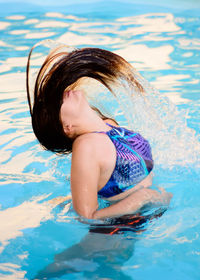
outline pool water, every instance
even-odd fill
[[[72,1],[65,3],[58,1],[56,6],[52,1],[25,1],[0,2],[0,102],[1,106],[0,131],[0,222],[1,226],[0,237],[0,279],[118,279],[158,279],[195,280],[200,279],[200,220],[199,216],[200,208],[199,200],[200,192],[200,92],[199,88],[200,68],[200,6],[198,1],[170,1],[162,4],[157,1],[134,1]],[[79,221],[71,206],[69,177],[70,167],[70,157],[59,157],[41,149],[32,132],[31,123],[26,97],[25,76],[27,57],[30,49],[34,44],[43,39],[51,39],[78,47],[90,46],[104,48],[118,53],[130,62],[159,92],[155,92],[157,102],[162,101],[163,118],[166,125],[166,135],[160,135],[158,128],[147,122],[148,129],[157,135],[157,145],[153,144],[153,151],[155,158],[154,185],[163,187],[174,194],[169,208],[158,218],[151,220],[134,231],[123,231],[119,234],[109,235],[89,232],[89,224]],[[59,196],[69,196],[67,200],[61,204],[54,199]],[[153,118],[153,113],[149,112],[149,119]]]

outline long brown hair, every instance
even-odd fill
[[[60,108],[62,104],[63,94],[64,90],[76,83],[83,77],[87,77],[95,79],[101,83],[106,87],[114,94],[112,89],[112,85],[117,82],[120,78],[124,79],[130,84],[142,92],[143,88],[135,78],[133,74],[131,65],[121,57],[109,51],[97,48],[84,48],[75,50],[69,53],[67,52],[53,52],[48,55],[37,76],[34,89],[34,93],[33,106],[31,102],[29,84],[29,74],[30,58],[33,48],[32,48],[29,55],[27,66],[27,95],[32,121],[33,130],[38,140],[45,149],[58,153],[68,153],[72,151],[73,138],[72,140],[64,133],[61,121],[60,120]],[[97,108],[96,110],[103,119],[109,118],[101,113]]]

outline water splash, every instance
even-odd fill
[[[118,107],[115,103],[115,113],[117,117],[123,113],[127,122],[127,126],[135,131],[139,132],[150,141],[153,149],[153,153],[156,164],[161,165],[166,168],[172,168],[177,165],[182,166],[193,164],[198,168],[200,165],[200,143],[198,137],[193,129],[189,128],[187,124],[188,112],[187,110],[180,110],[170,101],[168,97],[163,95],[157,90],[134,69],[133,70],[133,74],[137,81],[141,84],[144,89],[145,94],[144,95],[129,84],[124,79],[119,80],[119,84],[113,89],[118,103]],[[99,107],[102,107],[102,94],[100,97],[96,98],[96,107],[99,101]],[[105,101],[114,99],[110,96],[105,98]],[[109,107],[105,105],[106,108]]]
[[[112,89],[116,97],[116,98],[101,85],[94,81],[88,79],[83,88],[87,94],[88,99],[91,104],[99,108],[107,115],[116,118],[120,125],[124,125],[140,133],[149,140],[152,146],[154,159],[157,165],[161,165],[166,168],[172,168],[175,166],[195,165],[196,167],[200,167],[200,143],[195,131],[187,126],[188,111],[184,110],[180,110],[170,101],[168,97],[163,95],[157,90],[134,69],[133,70],[133,74],[137,81],[141,84],[144,89],[144,95],[133,87],[124,79],[120,79],[116,85],[113,85]]]
[[[175,165],[179,165],[184,166],[190,164],[194,164],[200,166],[200,144],[194,130],[193,130],[187,126],[187,118],[188,112],[185,110],[179,110],[166,96],[162,95],[146,80],[138,73],[134,70],[133,74],[137,77],[137,79],[143,87],[145,91],[145,95],[144,97],[136,93],[132,94],[132,89],[127,87],[127,103],[130,103],[128,111],[128,123],[133,129],[141,132],[151,142],[156,163],[171,168]]]

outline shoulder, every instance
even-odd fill
[[[74,141],[72,149],[72,160],[75,159],[79,160],[79,162],[82,160],[91,160],[92,162],[96,161],[97,162],[98,161],[100,156],[99,149],[103,144],[102,138],[103,138],[101,134],[93,133],[90,133],[79,136],[75,141]]]
[[[101,135],[97,133],[87,133],[82,135],[81,135],[76,138],[73,144],[72,151],[73,152],[80,151],[78,152],[83,151],[88,150],[86,151],[93,150],[95,148],[96,144],[99,140],[102,137],[98,137]]]

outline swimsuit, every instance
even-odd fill
[[[151,151],[150,143],[139,134],[122,127],[113,126],[107,123],[112,129],[106,132],[95,132],[98,133],[103,133],[107,135],[113,143],[116,149],[116,163],[115,168],[109,180],[106,184],[102,189],[98,191],[98,196],[101,197],[108,198],[114,196],[123,192],[128,189],[133,187],[143,180],[151,171],[153,167],[153,161]]]

